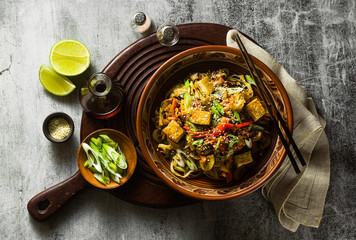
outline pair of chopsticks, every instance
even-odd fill
[[[291,134],[275,105],[272,98],[269,93],[265,85],[259,76],[257,72],[253,62],[250,57],[245,47],[242,42],[240,37],[238,33],[234,35],[233,40],[237,42],[241,52],[250,72],[251,76],[255,82],[258,90],[267,108],[269,114],[281,140],[285,148],[292,165],[296,173],[299,174],[300,170],[296,161],[291,151],[283,134],[281,129],[279,127],[278,123],[273,114],[272,110],[269,105],[271,105],[278,119],[278,120],[287,136],[302,166],[306,165],[305,161],[300,152],[296,144],[293,139]]]

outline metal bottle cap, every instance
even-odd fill
[[[175,30],[174,28],[170,26],[166,26],[163,30],[163,36],[166,41],[170,41],[174,39],[175,34]]]
[[[146,15],[142,12],[137,12],[134,16],[134,23],[138,25],[143,25],[145,23],[146,19]]]

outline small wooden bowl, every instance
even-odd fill
[[[129,179],[133,174],[136,167],[137,161],[137,156],[135,148],[133,144],[129,138],[125,135],[117,130],[109,129],[101,129],[96,131],[95,131],[88,135],[83,141],[79,148],[78,152],[77,161],[79,169],[83,177],[91,184],[96,187],[104,189],[111,189],[116,188],[122,185],[129,180]],[[92,172],[88,168],[84,167],[84,164],[87,160],[87,156],[82,146],[83,142],[89,144],[91,137],[97,138],[100,134],[104,134],[108,136],[114,141],[118,143],[120,148],[126,157],[128,165],[127,174],[121,179],[120,184],[113,181],[108,185],[104,185],[97,180]]]

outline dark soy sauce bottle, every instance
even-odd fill
[[[81,105],[84,111],[88,113],[92,116],[99,119],[104,119],[109,118],[120,112],[123,104],[125,94],[123,88],[117,81],[113,81],[107,74],[101,73],[96,73],[91,76],[89,80],[84,83],[80,90],[79,97]]]

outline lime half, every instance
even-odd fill
[[[56,71],[54,71],[52,67],[49,66],[44,64],[40,67],[39,74],[39,79],[44,88],[48,91],[55,95],[60,96],[65,96],[71,93],[76,87],[67,77],[59,75]]]
[[[91,56],[89,51],[86,46],[82,43],[78,41],[70,39],[66,39],[58,42],[51,48],[50,55],[50,63],[54,70],[59,73],[66,76],[74,76],[78,75],[82,73],[89,67],[90,63],[90,58]]]

